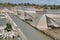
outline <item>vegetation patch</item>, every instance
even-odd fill
[[[11,23],[7,23],[6,26],[5,30],[9,31],[8,32],[12,30],[13,30],[12,27]]]

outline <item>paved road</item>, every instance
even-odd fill
[[[11,17],[18,26],[22,31],[24,34],[28,39],[29,40],[53,40],[51,38],[38,31],[30,26],[26,23],[22,21],[17,17],[13,15],[10,15]]]

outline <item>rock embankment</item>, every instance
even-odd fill
[[[43,32],[51,37],[55,40],[60,40],[60,35],[57,31],[53,30],[44,30]],[[57,28],[56,30],[58,30]]]
[[[19,34],[18,33],[16,30],[12,30],[8,32],[7,30],[4,30],[4,26],[1,30],[0,28],[0,38],[8,38],[6,37],[14,38],[16,36],[17,38]]]

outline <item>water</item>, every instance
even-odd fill
[[[2,18],[1,20],[0,18],[0,26],[6,25],[7,21],[7,19],[6,18]]]
[[[54,32],[60,35],[60,28],[55,28],[57,29],[52,29]]]
[[[24,22],[22,21],[17,17],[13,15],[10,15],[11,17],[18,26],[22,31],[24,33],[28,40],[53,40],[53,39],[40,32],[30,26]]]

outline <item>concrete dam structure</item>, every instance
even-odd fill
[[[38,24],[37,23],[37,28],[41,30],[43,30],[56,27],[56,28],[59,27],[60,27],[60,14],[44,14],[41,18]]]

